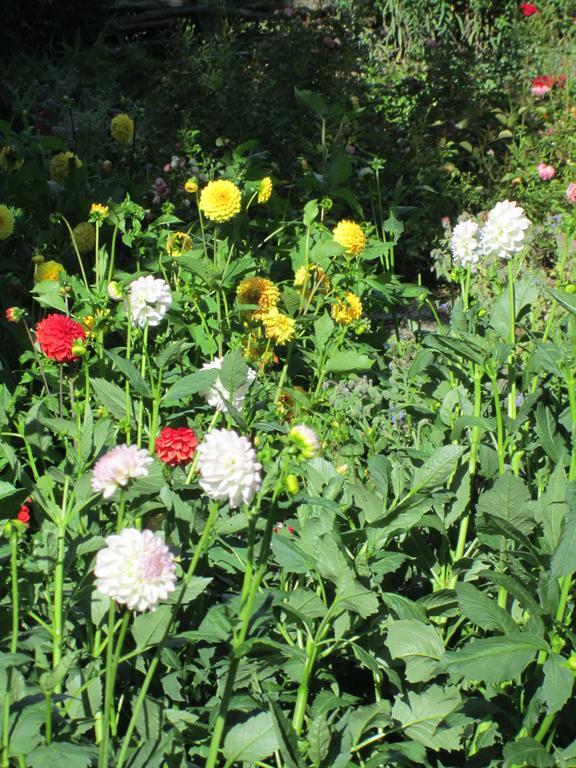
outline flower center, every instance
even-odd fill
[[[161,552],[155,552],[144,556],[140,559],[139,566],[139,573],[141,579],[148,580],[153,580],[161,577],[164,571],[165,565],[165,558]]]

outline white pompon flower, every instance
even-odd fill
[[[125,487],[130,479],[148,476],[148,465],[152,463],[153,459],[145,449],[140,449],[135,445],[130,446],[123,444],[114,448],[99,459],[93,467],[92,476],[92,489],[96,492],[102,492],[105,499],[110,498],[119,487]]]
[[[160,601],[164,601],[175,588],[176,577],[174,557],[162,539],[149,530],[140,531],[133,528],[126,528],[116,535],[109,536],[106,540],[106,547],[97,553],[95,571],[96,587],[101,593],[110,597],[118,603],[136,611],[154,610]]]
[[[310,428],[305,425],[295,425],[289,430],[288,435],[298,448],[302,459],[310,459],[316,456],[320,450],[320,444],[316,433]]]
[[[149,327],[159,325],[172,303],[172,297],[168,284],[162,279],[148,275],[136,279],[130,286],[128,302],[129,309],[133,323],[142,328],[148,323]]]
[[[482,231],[482,247],[485,255],[508,259],[515,253],[521,251],[524,246],[527,232],[531,225],[530,220],[526,217],[523,209],[514,202],[505,200],[497,203],[490,211]]]
[[[211,388],[201,393],[206,399],[210,406],[221,412],[226,412],[228,409],[227,402],[231,403],[236,410],[240,411],[244,400],[249,388],[256,377],[256,372],[252,369],[248,367],[247,382],[239,387],[232,393],[226,390],[219,377],[215,381]],[[221,368],[223,360],[221,357],[216,357],[209,363],[204,363],[201,370],[217,369]]]
[[[450,246],[455,264],[462,267],[466,267],[470,266],[473,269],[479,260],[480,256],[479,224],[472,220],[465,220],[457,224],[453,229],[450,242]]]
[[[197,466],[200,474],[199,485],[211,500],[228,500],[231,507],[237,507],[243,504],[249,504],[261,485],[261,465],[257,460],[256,452],[249,440],[232,430],[214,429],[207,433],[197,450],[198,462]]]

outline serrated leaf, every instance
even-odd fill
[[[93,747],[78,745],[66,742],[54,742],[48,746],[37,747],[26,759],[30,768],[54,768],[54,766],[66,766],[66,768],[87,768],[93,764],[93,760],[97,755],[97,750]]]
[[[505,745],[503,752],[505,760],[504,764],[505,768],[512,768],[512,766],[525,766],[528,768],[551,768],[556,764],[553,756],[548,753],[544,746],[539,742],[532,738],[522,738],[515,742],[510,742]]]
[[[138,615],[134,620],[132,628],[132,633],[138,648],[142,649],[156,644],[160,642],[166,630],[170,623],[172,614],[172,609],[169,605],[163,604],[154,611]]]
[[[527,487],[521,479],[516,477],[511,473],[506,473],[496,481],[493,487],[480,495],[477,505],[477,512],[488,517],[495,517],[505,521],[522,533],[530,534],[536,525],[533,516],[529,510],[530,494]]]
[[[568,576],[576,571],[576,483],[572,482],[566,486],[566,501],[568,509],[564,518],[562,529],[562,534],[558,545],[552,556],[551,563],[551,571],[554,576],[559,577]]]
[[[446,445],[437,449],[414,474],[411,485],[411,496],[423,490],[445,484],[448,480],[456,468],[459,459],[463,452],[463,447],[454,445]]]
[[[175,591],[170,594],[167,602],[170,604],[174,604],[178,602],[183,605],[190,603],[206,590],[206,587],[212,582],[212,578],[200,577],[193,576],[190,580],[184,591],[184,596],[180,599],[180,595],[182,591],[182,587],[178,587]]]
[[[91,378],[90,382],[95,394],[96,400],[102,405],[117,419],[123,419],[128,415],[132,420],[134,416],[132,402],[129,403],[129,414],[126,413],[126,392],[117,385],[102,378]]]
[[[184,399],[188,399],[193,395],[210,389],[213,385],[218,377],[219,371],[216,369],[199,370],[182,378],[169,388],[163,397],[163,403],[172,403]]]
[[[287,768],[304,768],[304,762],[300,754],[298,744],[298,738],[293,726],[281,709],[278,704],[268,699],[269,708],[278,742],[278,749]]]
[[[240,350],[235,350],[228,353],[224,356],[218,376],[223,389],[230,394],[230,399],[232,399],[233,393],[237,392],[240,388],[246,385],[248,374],[248,367]]]
[[[456,587],[458,604],[463,615],[467,617],[470,621],[483,629],[497,630],[503,633],[514,632],[517,626],[510,615],[502,608],[498,604],[496,599],[489,597],[471,584],[466,582],[461,582]]]
[[[142,376],[134,364],[130,361],[118,354],[108,350],[104,350],[106,355],[126,377],[136,393],[148,398],[152,398],[153,396],[148,384]]]
[[[412,620],[400,620],[390,624],[386,643],[393,658],[401,658],[405,662],[407,679],[411,682],[422,682],[428,680],[435,675],[438,661],[444,653],[444,645],[440,636],[436,629],[430,625]]]
[[[571,669],[567,666],[565,659],[557,654],[551,654],[546,660],[543,667],[544,677],[544,681],[542,687],[542,693],[548,712],[552,714],[561,710],[571,696],[574,683],[574,674]]]
[[[458,650],[445,653],[439,663],[439,669],[457,678],[463,678],[470,681],[483,681],[487,683],[495,683],[514,679],[518,675],[533,661],[540,650],[548,650],[547,644],[539,637],[525,633],[515,632],[507,635],[473,640]]]
[[[314,766],[319,766],[328,753],[330,745],[330,733],[325,712],[321,712],[311,722],[307,732],[307,739],[309,746],[308,756]]]
[[[444,688],[434,685],[427,688],[421,693],[410,692],[404,697],[397,696],[392,711],[392,717],[401,723],[402,728],[408,737],[421,744],[432,749],[454,749],[458,743],[457,734],[449,727],[443,728],[442,723],[449,715],[459,709],[461,705],[461,699],[459,691],[452,687]]]
[[[231,764],[242,761],[251,762],[262,761],[279,748],[279,743],[276,733],[272,714],[268,712],[262,712],[231,728],[226,735],[223,747],[223,754]]]

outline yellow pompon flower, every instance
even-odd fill
[[[74,239],[79,252],[83,253],[91,250],[95,247],[96,233],[94,225],[88,222],[82,222],[75,227],[72,232],[73,232]]]
[[[257,200],[258,203],[261,204],[268,202],[272,194],[273,188],[273,183],[271,177],[266,177],[261,180],[258,193]]]
[[[92,337],[95,324],[95,319],[93,315],[87,315],[82,318],[81,324],[87,335]]]
[[[4,240],[11,236],[14,230],[14,215],[10,209],[5,205],[1,203],[0,208],[0,240]]]
[[[351,292],[348,292],[342,301],[337,302],[332,305],[331,314],[333,319],[338,323],[342,325],[347,325],[359,319],[362,315],[362,304],[360,298]]]
[[[333,239],[345,249],[345,254],[350,257],[358,256],[364,249],[366,245],[366,238],[360,226],[355,222],[348,220],[341,220],[337,225],[333,231]]]
[[[106,218],[109,214],[109,210],[108,206],[102,204],[96,203],[92,203],[90,210],[90,216],[97,220],[101,221]]]
[[[63,265],[58,262],[53,260],[51,260],[37,264],[35,271],[34,278],[35,283],[41,282],[46,280],[59,281],[59,274],[65,274],[65,269]]]
[[[198,190],[199,186],[195,179],[191,178],[185,182],[184,187],[185,191],[190,194],[195,194]]]
[[[169,234],[165,245],[167,253],[173,258],[176,258],[180,256],[184,253],[192,249],[192,241],[188,234],[184,232],[178,231]]]
[[[51,178],[61,186],[64,186],[68,177],[70,169],[70,163],[72,162],[77,170],[82,166],[82,162],[72,151],[67,151],[56,154],[51,160],[49,169]]]
[[[266,337],[275,341],[279,344],[285,344],[293,339],[295,332],[295,320],[287,315],[280,313],[278,309],[275,307],[264,313],[260,313],[260,319],[263,323]]]
[[[297,288],[302,288],[305,295],[309,295],[313,288],[315,293],[327,294],[330,288],[330,279],[319,265],[315,264],[309,264],[307,268],[304,264],[296,270],[293,286]]]
[[[133,137],[134,133],[134,122],[130,116],[125,113],[121,113],[112,118],[110,125],[110,131],[112,138],[123,144],[129,144]]]
[[[238,214],[241,209],[241,191],[232,181],[221,179],[223,180],[210,181],[200,194],[199,207],[208,219],[220,223],[228,221]]]
[[[280,292],[276,285],[268,279],[256,276],[243,279],[237,287],[237,299],[239,304],[257,305],[260,311],[255,314],[257,320],[261,314],[276,306],[280,297]]]

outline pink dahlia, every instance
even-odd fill
[[[569,203],[576,203],[576,183],[571,182],[568,186],[566,190],[566,197]]]
[[[145,449],[140,449],[134,445],[130,446],[123,444],[114,448],[99,459],[94,466],[92,474],[92,489],[96,492],[102,492],[104,499],[110,498],[118,488],[127,486],[130,479],[148,476],[148,465],[154,461]]]
[[[541,179],[545,181],[551,180],[555,175],[555,169],[553,165],[549,165],[543,162],[542,162],[537,165],[538,174]]]

